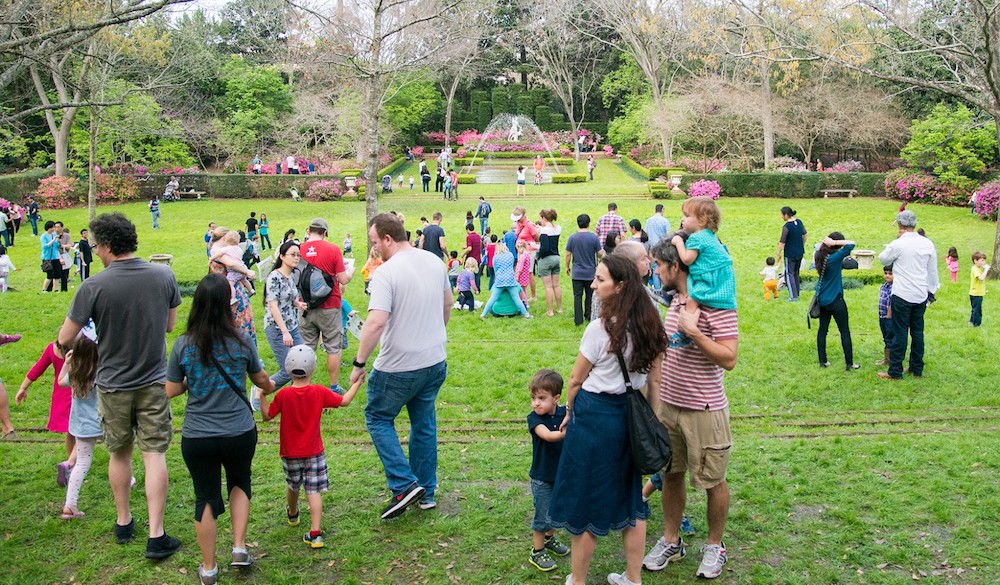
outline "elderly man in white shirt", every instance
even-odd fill
[[[893,281],[891,301],[893,340],[890,350],[888,371],[877,373],[879,378],[897,380],[903,377],[902,363],[906,353],[908,334],[911,339],[910,355],[908,372],[918,378],[922,377],[924,365],[924,315],[928,302],[933,302],[934,295],[940,286],[935,247],[930,240],[914,232],[918,220],[912,211],[904,210],[897,215],[896,223],[899,231],[897,239],[887,245],[885,249],[879,256],[879,261],[884,265],[893,265]]]

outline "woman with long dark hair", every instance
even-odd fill
[[[229,283],[223,275],[209,274],[201,280],[194,294],[186,332],[174,342],[168,366],[166,392],[169,398],[188,393],[182,430],[181,450],[194,485],[195,499],[195,529],[203,560],[198,570],[202,583],[212,582],[218,571],[215,559],[217,519],[225,510],[222,492],[222,470],[225,469],[232,525],[233,547],[231,567],[247,567],[253,562],[245,546],[251,495],[251,465],[257,442],[256,426],[246,394],[245,384],[248,373],[253,383],[269,392],[274,387],[262,366],[255,346],[249,337],[236,326],[230,304],[231,295]]]
[[[805,253],[804,251],[807,233],[803,223],[796,216],[796,211],[785,205],[781,210],[781,215],[785,223],[782,230],[777,249],[776,257],[784,260],[784,270],[785,282],[789,293],[788,302],[794,302],[798,300],[800,287],[800,266]]]
[[[650,387],[659,388],[660,365],[667,341],[657,309],[649,300],[634,262],[622,255],[608,255],[601,261],[591,286],[601,301],[600,317],[590,322],[584,333],[567,389],[567,416],[563,423],[566,435],[555,481],[550,515],[553,527],[566,529],[572,536],[572,572],[566,584],[582,585],[585,581],[598,536],[605,536],[612,530],[622,530],[627,567],[623,574],[608,574],[608,582],[621,585],[640,582],[648,509],[641,496],[641,476],[632,462],[627,426],[625,382],[618,355],[624,360],[632,386],[640,389],[649,377]]]
[[[299,310],[305,310],[308,306],[301,301],[295,278],[296,271],[300,261],[299,245],[290,239],[280,245],[275,263],[265,282],[264,296],[265,318],[265,335],[278,365],[278,371],[271,378],[276,390],[280,389],[292,379],[285,370],[284,363],[289,348],[303,343],[299,330]]]
[[[840,334],[847,370],[857,369],[861,366],[853,362],[853,348],[849,324],[848,310],[843,294],[842,267],[843,261],[855,247],[855,241],[846,240],[841,232],[832,232],[828,237],[824,238],[814,258],[819,276],[816,292],[820,309],[820,323],[817,333],[817,346],[819,363],[823,367],[829,367],[830,363],[827,358],[826,341],[831,318],[836,321]]]

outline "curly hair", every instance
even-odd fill
[[[632,348],[631,354],[627,358],[627,365],[630,371],[643,373],[648,372],[653,362],[667,348],[667,340],[658,311],[648,297],[634,262],[623,256],[611,254],[605,257],[601,262],[607,269],[614,283],[620,286],[618,293],[602,300],[600,314],[604,327],[610,338],[609,353],[624,352],[627,345],[631,342]]]
[[[98,215],[90,224],[91,233],[97,245],[106,245],[114,256],[120,256],[133,253],[138,249],[138,240],[135,225],[123,214],[116,212],[114,213]]]

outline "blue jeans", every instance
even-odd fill
[[[5,247],[11,247],[11,231],[6,229],[0,233],[2,237]]]
[[[976,327],[981,326],[982,320],[982,312],[983,296],[976,296],[970,295],[971,312],[970,319],[970,324]]]
[[[486,230],[488,226],[488,217],[480,217],[479,221],[481,230],[480,231],[481,234],[485,234]]]
[[[546,532],[552,528],[548,517],[553,491],[553,483],[534,479],[530,479],[530,484],[535,512],[531,524],[531,529],[535,532]]]
[[[369,376],[365,414],[366,426],[382,463],[389,488],[397,495],[408,489],[415,483],[426,489],[425,499],[433,497],[436,486],[437,442],[435,400],[447,376],[447,363],[443,361],[430,367],[404,372],[383,372],[373,368]],[[395,426],[395,420],[405,405],[410,419],[409,458],[404,454]]]
[[[909,368],[910,372],[917,376],[923,376],[924,334],[924,315],[927,305],[926,301],[921,303],[910,303],[894,295],[891,298],[892,313],[893,339],[890,355],[888,374],[894,378],[902,378],[903,374],[902,363],[906,354],[908,337],[912,338],[910,351]]]
[[[273,247],[269,238],[269,233],[260,232],[259,235],[262,246],[262,249],[266,250],[267,249],[273,248]]]
[[[33,233],[34,236],[38,236],[38,219],[37,215],[28,215],[28,219],[31,224]]]
[[[285,346],[282,342],[282,334],[279,328],[275,325],[267,325],[264,330],[266,338],[271,348],[278,365],[278,371],[270,377],[275,385],[275,390],[279,389],[291,381],[291,376],[286,372],[284,364],[287,354],[290,348]],[[301,345],[303,342],[298,327],[288,330],[293,340],[293,345]]]
[[[155,212],[151,212],[152,222],[152,226],[154,229],[159,228],[159,224],[158,221],[160,216],[160,212],[158,211],[153,211]]]

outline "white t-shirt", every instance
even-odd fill
[[[763,276],[764,280],[777,280],[777,270],[776,266],[765,266],[759,274]]]
[[[404,372],[429,367],[445,360],[447,339],[443,313],[446,294],[450,294],[450,285],[444,263],[435,255],[424,250],[408,247],[395,253],[374,272],[369,285],[370,297],[369,310],[388,311],[389,317],[380,339],[381,349],[372,366],[383,372]]]
[[[293,169],[298,169],[298,165],[297,165],[295,157],[291,155],[287,157],[286,162],[289,172]]]
[[[587,377],[583,382],[583,390],[595,393],[620,394],[625,393],[625,382],[616,356],[609,352],[610,346],[610,338],[605,330],[601,319],[595,319],[588,324],[581,341],[580,353],[594,365]],[[647,375],[635,372],[628,372],[633,388],[638,389],[645,384]],[[627,347],[624,356],[627,364],[630,351]]]

